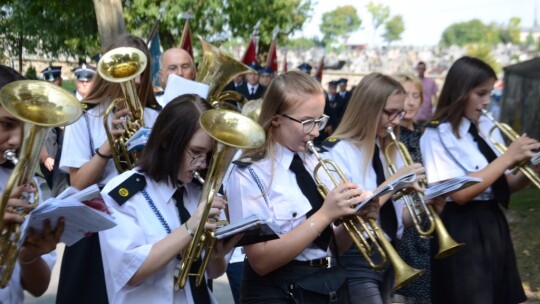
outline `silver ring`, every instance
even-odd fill
[[[116,125],[116,129],[120,130],[123,129],[123,124],[121,123],[117,123]]]
[[[13,212],[17,214],[21,215],[25,213],[25,208],[21,206],[20,206],[13,208]]]

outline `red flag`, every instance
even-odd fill
[[[320,63],[315,75],[315,78],[319,80],[320,83],[322,80],[323,71],[324,67],[324,61],[325,57],[323,56],[321,59]]]
[[[193,59],[193,47],[192,42],[191,31],[189,25],[189,19],[186,19],[185,25],[183,29],[182,34],[179,45],[179,48],[186,50],[190,55]]]
[[[283,73],[287,72],[288,68],[287,61],[287,51],[285,51],[282,67],[282,73]]]
[[[272,68],[271,69],[275,72],[277,72],[278,68],[277,55],[277,40],[275,39],[273,39],[270,46],[268,54],[268,61],[267,59],[266,67]]]
[[[254,63],[254,62],[257,63],[256,46],[254,37],[251,37],[248,48],[247,48],[245,53],[242,59],[242,63],[246,64],[247,65]]]

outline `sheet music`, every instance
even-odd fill
[[[532,157],[530,161],[531,161],[531,164],[535,166],[539,164],[540,164],[540,152],[537,153]]]
[[[393,191],[401,189],[407,187],[416,180],[416,175],[413,173],[407,173],[395,180],[383,186],[381,186],[374,190],[373,194],[369,197],[358,204],[355,208],[357,212],[366,204],[370,201]]]
[[[216,239],[221,240],[243,232],[244,234],[243,238],[238,242],[236,246],[241,246],[269,240],[279,238],[282,232],[279,226],[271,220],[267,220],[256,214],[255,214],[241,220],[222,227],[216,228],[215,233]]]
[[[40,233],[43,231],[45,219],[49,219],[51,224],[51,228],[55,229],[59,219],[64,216],[65,222],[65,228],[60,240],[68,246],[72,245],[84,237],[87,233],[96,232],[112,228],[116,225],[113,217],[105,212],[99,211],[84,204],[82,201],[86,201],[101,195],[97,185],[93,185],[80,191],[74,188],[70,187],[55,198],[50,198],[31,211],[21,227],[22,233],[19,245],[20,247],[26,238],[28,229],[31,228]]]
[[[430,187],[426,188],[424,194],[424,198],[427,200],[443,195],[448,194],[466,188],[482,181],[482,179],[474,177],[466,176],[460,176],[435,185]]]

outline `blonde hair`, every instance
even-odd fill
[[[423,88],[421,80],[417,77],[411,74],[403,73],[392,76],[402,85],[406,82],[410,82],[418,89],[420,97],[421,103],[422,103],[424,99],[423,96]]]
[[[303,72],[295,71],[290,71],[276,76],[269,86],[264,96],[260,113],[258,118],[258,122],[264,129],[266,136],[266,140],[263,146],[245,151],[244,156],[254,159],[262,159],[272,155],[275,143],[275,128],[272,124],[272,120],[279,114],[284,113],[291,108],[292,105],[297,102],[304,102],[297,96],[303,94],[312,95],[323,94],[324,91],[320,83]]]
[[[405,91],[399,82],[389,76],[378,73],[371,73],[363,78],[354,90],[341,122],[332,137],[348,140],[356,146],[362,149],[366,152],[362,161],[362,168],[366,168],[372,159],[377,136],[377,131],[380,119],[387,101],[389,97],[398,94],[405,94]],[[386,143],[381,141],[381,149],[384,149]],[[361,121],[363,125],[359,124]]]

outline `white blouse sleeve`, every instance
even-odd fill
[[[437,129],[433,128],[426,128],[426,129],[420,140],[420,146],[427,178],[429,184],[434,183],[465,175],[466,173],[455,161],[445,148],[438,133]]]
[[[82,116],[74,123],[65,127],[64,140],[62,150],[62,155],[59,166],[62,171],[69,173],[70,168],[80,168],[92,158],[92,152],[90,149],[90,141],[86,119]]]

